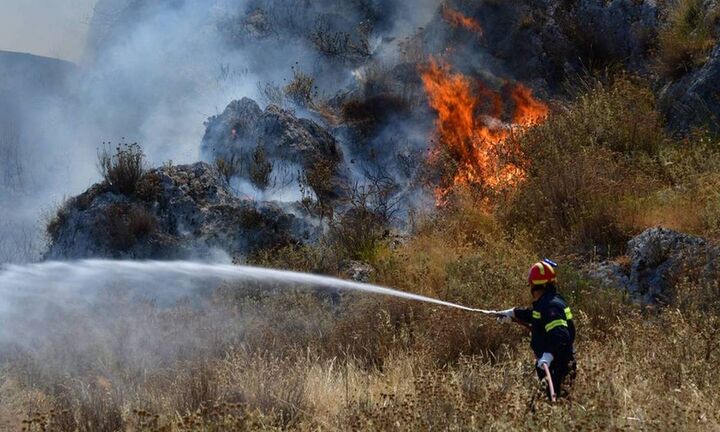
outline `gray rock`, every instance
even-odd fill
[[[657,31],[658,23],[658,9],[655,1],[615,0],[610,1],[590,0],[581,0],[578,5],[576,11],[579,28],[594,45],[593,49],[603,50],[603,54],[613,59],[624,59],[632,69],[640,69],[646,66],[645,59],[650,43]]]
[[[627,256],[630,262],[628,270],[614,262],[592,263],[583,268],[585,275],[605,285],[625,289],[636,299],[644,303],[652,303],[669,300],[675,295],[674,289],[679,282],[688,281],[700,282],[717,279],[720,275],[718,265],[720,258],[720,245],[712,244],[703,239],[664,228],[659,227],[646,230],[628,242]]]
[[[718,43],[713,50],[707,62],[699,69],[686,75],[676,82],[668,85],[661,91],[661,104],[668,117],[670,127],[675,131],[686,132],[693,127],[707,126],[716,132],[720,132],[720,43]]]
[[[232,257],[240,257],[256,251],[314,240],[317,235],[316,229],[300,213],[300,209],[287,209],[276,203],[246,200],[235,197],[227,184],[214,168],[204,163],[190,165],[158,168],[150,171],[140,180],[136,193],[132,196],[117,195],[101,184],[95,185],[83,194],[70,200],[58,213],[49,230],[51,244],[46,259],[76,259],[93,257],[147,259],[212,258],[217,254],[226,254]]]
[[[604,261],[602,262],[593,262],[586,265],[582,268],[582,271],[585,276],[589,278],[597,281],[602,285],[608,288],[612,288],[630,291],[630,284],[629,277],[625,269],[618,263],[611,261]]]
[[[256,102],[247,97],[230,103],[222,114],[210,118],[206,123],[206,130],[201,147],[204,157],[209,160],[220,158],[229,160],[233,157],[242,164],[251,163],[255,151],[259,148],[273,165],[272,176],[279,175],[287,177],[287,173],[277,173],[279,167],[296,166],[307,173],[319,164],[327,164],[331,171],[329,187],[315,188],[314,192],[321,198],[328,200],[336,199],[341,196],[348,181],[346,172],[342,164],[342,153],[334,137],[314,121],[297,117],[290,111],[271,105],[263,112]],[[251,168],[244,165],[238,175],[247,180],[251,180]],[[286,178],[282,181],[297,182],[298,178]]]
[[[370,264],[359,261],[348,261],[342,264],[343,270],[343,274],[349,279],[358,282],[365,283],[369,283],[372,277],[375,273],[375,270]]]
[[[545,92],[553,93],[561,90],[568,77],[583,75],[587,70],[620,64],[636,72],[648,71],[649,50],[659,28],[658,9],[655,1],[615,0],[518,0],[514,1],[471,2],[451,1],[446,3],[479,22],[483,30],[482,42],[478,44],[478,37],[469,32],[450,28],[440,17],[431,22],[424,34],[425,43],[435,52],[452,45],[451,63],[482,76],[492,74],[501,82],[508,77],[523,81],[541,94]]]
[[[686,264],[686,257],[703,253],[707,243],[701,238],[688,235],[664,228],[658,227],[649,229],[629,241],[627,253],[631,260],[630,277],[630,293],[649,303],[662,298],[668,289],[672,287]]]

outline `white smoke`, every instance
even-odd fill
[[[13,125],[21,131],[16,147],[21,148],[24,185],[21,189],[0,187],[0,218],[27,226],[35,226],[34,246],[42,243],[42,214],[49,213],[67,197],[80,193],[99,179],[96,164],[97,149],[106,141],[140,142],[151,166],[159,166],[165,162],[190,163],[200,160],[200,145],[205,119],[222,111],[231,100],[246,96],[259,100],[258,86],[270,82],[281,85],[292,77],[292,66],[307,71],[319,78],[320,91],[330,95],[353,83],[352,68],[325,61],[302,34],[311,32],[319,14],[356,13],[342,2],[309,2],[303,13],[292,17],[297,29],[276,29],[274,35],[247,43],[232,42],[227,35],[242,29],[242,16],[258,3],[270,10],[291,11],[294,3],[283,0],[210,0],[159,1],[100,0],[95,10],[86,53],[76,70],[68,73],[61,90],[50,92],[38,91],[38,82],[17,80],[12,85],[21,102],[13,108]],[[387,13],[375,38],[411,34],[436,10],[438,0],[424,0],[421,5],[398,1],[367,3]],[[296,198],[300,191],[293,185],[280,190],[279,196],[284,199]],[[46,1],[22,2],[24,12],[45,7]],[[25,13],[13,16],[4,13],[0,23],[29,15]],[[26,261],[28,257],[0,258],[5,261]],[[0,234],[6,240],[15,229],[11,227]],[[238,27],[228,30],[227,22]],[[66,7],[81,7],[74,3]]]

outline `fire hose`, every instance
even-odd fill
[[[552,378],[549,368],[549,366],[545,363],[543,363],[542,366],[544,371],[546,375],[545,379],[547,381],[550,394],[550,398],[552,402],[556,402],[556,395]]]
[[[552,379],[552,376],[548,364],[542,363],[542,368],[545,373],[545,379],[547,383],[550,395],[551,402],[557,402],[557,397]],[[487,315],[491,315],[497,317],[501,315],[499,311],[479,309],[475,309],[474,311]],[[531,328],[529,324],[520,321],[513,318],[513,321],[524,326],[529,329]]]

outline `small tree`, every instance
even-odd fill
[[[215,161],[215,167],[228,184],[232,178],[240,175],[242,171],[242,167],[241,158],[239,158],[234,154],[232,154],[228,157],[218,157]]]
[[[250,180],[254,186],[262,190],[266,190],[270,183],[270,178],[273,168],[273,164],[269,161],[265,152],[264,147],[258,146],[253,153],[250,161],[249,174]]]
[[[331,201],[334,194],[333,175],[336,166],[335,162],[325,159],[321,159],[316,161],[303,171],[299,177],[299,182],[301,193],[303,197],[301,203],[308,211],[313,210],[319,217],[321,221],[327,217],[331,217],[333,213],[333,208]]]
[[[144,154],[140,146],[136,143],[130,144],[122,143],[115,147],[114,154],[110,149],[110,145],[104,143],[103,149],[98,152],[98,168],[105,181],[114,191],[126,195],[134,194],[138,182],[143,175],[145,170],[144,163]]]
[[[315,79],[311,76],[297,69],[293,66],[293,80],[285,86],[283,90],[286,98],[291,102],[298,106],[308,108],[314,106],[314,100],[317,96],[317,87],[315,84]]]

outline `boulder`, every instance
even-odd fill
[[[588,278],[598,282],[601,285],[607,288],[612,288],[630,291],[629,272],[619,263],[612,261],[603,261],[601,262],[592,262],[583,266],[582,273]]]
[[[598,280],[601,284],[626,290],[636,299],[644,303],[653,303],[659,301],[666,301],[672,298],[676,285],[681,282],[699,282],[716,280],[720,275],[719,262],[720,256],[720,246],[707,241],[701,238],[685,234],[667,228],[658,227],[647,230],[628,241],[627,257],[630,265],[624,265],[610,261],[590,264],[584,267],[584,274],[592,279]]]
[[[267,161],[271,170],[269,183],[274,184],[278,176],[283,178],[280,183],[292,182],[297,185],[300,176],[308,176],[309,185],[320,199],[332,201],[341,197],[348,183],[348,175],[342,163],[343,157],[339,146],[334,137],[321,126],[312,120],[296,117],[292,112],[273,105],[268,106],[264,112],[256,102],[247,97],[230,103],[222,114],[211,117],[206,123],[206,131],[202,140],[201,149],[205,158],[212,161],[219,159],[227,161],[232,160],[239,164],[236,175],[254,184],[261,189],[268,186],[257,182],[253,177],[254,164],[258,164],[258,153]],[[325,168],[324,184],[320,184],[319,175],[310,175],[321,166]],[[296,177],[288,179],[288,175]]]
[[[590,45],[589,49],[602,50],[604,55],[611,59],[623,59],[630,68],[637,70],[647,66],[646,60],[649,47],[657,32],[659,23],[658,18],[658,8],[655,1],[618,0],[605,1],[601,0],[581,0],[578,4],[575,12],[577,17],[578,31],[582,32]]]
[[[375,268],[371,265],[364,262],[353,260],[345,261],[341,266],[341,272],[347,279],[358,282],[365,283],[369,283],[376,272]]]
[[[202,162],[191,165],[168,166],[151,170],[142,177],[134,194],[130,196],[114,193],[104,184],[97,184],[84,193],[68,201],[48,224],[48,232],[51,242],[46,259],[115,258],[149,259],[216,258],[217,254],[238,258],[262,249],[269,249],[316,239],[317,233],[298,208],[289,208],[273,202],[259,202],[237,198],[215,168]]]
[[[648,71],[649,50],[659,28],[658,9],[656,1],[614,0],[577,0],[573,1],[539,0],[468,2],[452,0],[445,3],[464,15],[477,21],[483,29],[482,36],[450,25],[438,16],[423,33],[424,43],[437,53],[450,45],[453,49],[444,55],[453,59],[450,63],[462,66],[465,71],[484,76],[491,74],[501,83],[508,77],[522,81],[538,92],[551,94],[561,91],[569,76],[583,75],[588,69],[601,68],[610,65],[621,64],[636,72]]]

